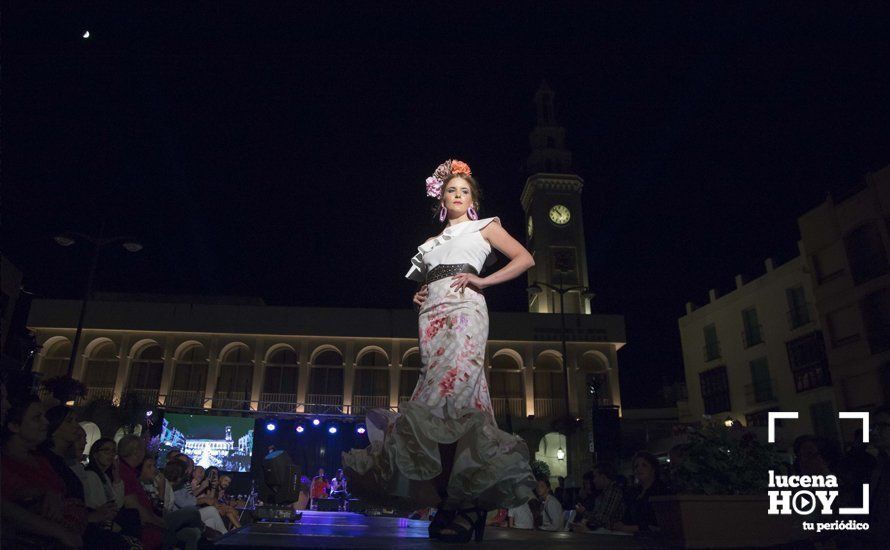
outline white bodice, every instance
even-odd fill
[[[470,264],[481,274],[483,266],[494,264],[496,259],[492,252],[492,247],[479,231],[493,221],[500,223],[499,217],[492,217],[479,220],[463,222],[455,225],[446,227],[441,234],[427,241],[418,247],[418,252],[411,260],[412,265],[405,277],[422,283],[425,279],[427,271],[439,265],[446,264]]]

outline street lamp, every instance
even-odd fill
[[[87,279],[86,286],[81,306],[78,322],[67,369],[67,377],[71,378],[81,335],[88,301],[91,294],[100,251],[107,245],[121,243],[123,248],[129,252],[135,253],[142,250],[143,246],[130,237],[120,236],[108,238],[96,237],[77,232],[70,231],[53,237],[56,243],[64,247],[69,247],[75,244],[78,238],[93,245],[93,250],[90,269]],[[104,221],[100,230],[100,236],[104,227]]]
[[[582,297],[591,300],[596,296],[588,287],[582,286],[563,287],[560,281],[560,286],[555,286],[545,282],[535,281],[526,289],[528,293],[533,296],[540,295],[543,291],[542,287],[545,287],[559,294],[560,298],[560,307],[562,351],[562,360],[565,379],[564,382],[564,395],[566,410],[566,427],[567,431],[571,430],[577,423],[578,419],[572,417],[569,410],[569,388],[568,390],[569,377],[565,320],[564,295],[569,292],[579,291]]]

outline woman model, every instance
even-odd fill
[[[445,223],[442,232],[419,246],[406,277],[422,284],[413,299],[419,314],[421,368],[419,379],[410,401],[401,405],[399,413],[376,409],[366,415],[370,447],[345,453],[343,459],[353,492],[368,498],[382,493],[410,499],[417,506],[435,506],[439,511],[430,525],[430,537],[449,542],[467,542],[475,532],[476,540],[482,539],[487,510],[521,505],[532,499],[535,482],[530,469],[528,448],[522,439],[497,429],[484,370],[484,359],[489,326],[488,313],[482,289],[517,278],[535,264],[528,251],[505,231],[497,217],[478,219],[480,191],[466,162],[448,159],[426,181],[427,195],[437,199],[438,220]],[[494,263],[493,249],[497,249],[511,260],[503,268],[484,277],[480,276],[483,267]]]

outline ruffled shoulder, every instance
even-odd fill
[[[405,277],[420,282],[424,282],[426,274],[426,266],[423,261],[423,255],[429,252],[457,236],[480,231],[490,223],[494,221],[501,223],[497,216],[478,220],[465,222],[452,226],[446,227],[441,234],[428,240],[418,247],[418,251],[411,259],[411,267]],[[494,256],[490,255],[487,260],[485,265],[491,265],[495,260]]]

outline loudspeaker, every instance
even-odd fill
[[[317,511],[339,511],[340,504],[341,500],[337,499],[323,498],[313,500]]]
[[[293,465],[289,455],[281,450],[271,452],[264,458],[262,463],[263,477],[261,496],[264,501],[273,504],[289,504],[299,499],[298,469]]]

